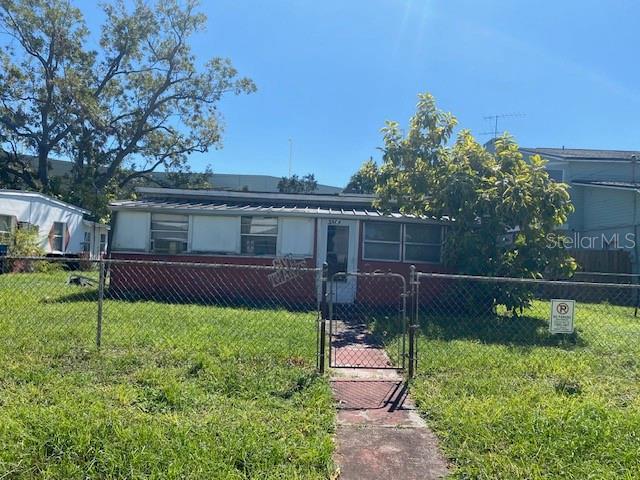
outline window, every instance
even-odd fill
[[[442,227],[438,225],[406,224],[404,237],[405,247],[405,252],[404,257],[406,262],[420,262],[439,263],[441,260],[442,234]]]
[[[99,252],[105,252],[106,248],[107,236],[105,233],[101,233],[100,236]]]
[[[369,222],[364,223],[364,253],[363,258],[371,260],[400,260],[400,254],[401,224],[397,223]]]
[[[548,169],[547,172],[549,176],[552,180],[556,182],[561,183],[564,181],[564,172],[563,170],[555,169]]]
[[[82,251],[87,253],[90,252],[91,248],[91,232],[85,230],[82,245]]]
[[[0,215],[0,243],[8,242],[10,239],[12,233],[12,229],[13,221],[12,217],[7,215]]]
[[[276,256],[276,249],[278,230],[278,222],[276,217],[241,217],[241,253],[249,255],[257,255]]]
[[[156,253],[173,254],[179,254],[185,252],[187,248],[189,221],[188,216],[184,215],[162,214],[151,213],[151,250]]]
[[[66,223],[62,222],[54,222],[51,230],[50,237],[50,242],[51,250],[54,251],[60,252],[64,251],[64,240],[66,227]]]

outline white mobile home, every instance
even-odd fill
[[[17,228],[37,228],[40,244],[48,255],[78,257],[99,258],[106,250],[108,226],[88,219],[90,213],[86,210],[39,193],[13,190],[0,190],[0,238],[8,238]]]

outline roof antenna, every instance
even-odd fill
[[[491,135],[493,139],[498,137],[498,125],[500,119],[509,118],[521,118],[527,115],[523,113],[510,113],[508,114],[496,114],[482,117],[485,120],[490,120],[494,123],[492,131],[482,132],[481,131],[480,135]]]
[[[290,138],[288,139],[289,143],[289,162],[288,177],[291,178],[292,174],[292,139]]]

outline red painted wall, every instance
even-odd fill
[[[186,255],[167,255],[124,253],[112,253],[111,259],[144,261],[150,263],[111,263],[110,270],[109,295],[116,298],[129,298],[133,297],[156,298],[166,301],[182,301],[187,300],[207,302],[214,301],[218,304],[268,304],[273,306],[316,308],[316,272],[310,271],[296,272],[296,276],[283,284],[274,286],[268,275],[275,273],[275,269],[262,269],[242,268],[243,265],[254,265],[271,266],[273,260],[269,258]],[[157,261],[211,264],[220,264],[225,266],[207,268],[158,264]],[[306,267],[314,267],[315,260],[311,258],[304,260]]]

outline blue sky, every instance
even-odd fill
[[[209,18],[207,31],[194,38],[194,51],[200,59],[216,56],[230,57],[241,73],[255,79],[259,92],[248,96],[226,98],[221,106],[226,126],[223,149],[192,157],[193,170],[201,170],[209,163],[216,173],[288,174],[289,138],[293,140],[293,173],[314,173],[321,183],[344,185],[361,163],[369,157],[380,158],[381,135],[379,131],[387,119],[405,124],[414,110],[417,92],[429,91],[435,95],[440,107],[457,115],[461,127],[470,129],[482,142],[490,137],[479,135],[494,128],[483,116],[518,113],[526,116],[505,118],[498,127],[513,134],[521,145],[533,147],[640,149],[640,65],[638,54],[640,35],[640,2],[632,1],[585,1],[341,0],[208,0],[201,7]],[[95,31],[100,26],[96,8],[76,2],[87,13],[90,28]]]

